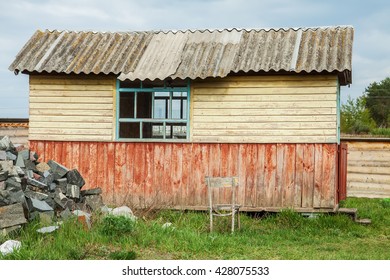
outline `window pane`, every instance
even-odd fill
[[[162,97],[168,97],[169,99],[169,92],[155,92],[155,98]]]
[[[186,123],[167,123],[166,126],[166,139],[185,139],[187,131],[186,130]]]
[[[187,97],[187,92],[173,92],[173,97]]]
[[[121,92],[120,95],[120,108],[119,117],[122,118],[134,118],[134,92],[126,93]]]
[[[182,100],[177,99],[173,99],[172,102],[172,118],[175,119],[181,119],[182,113]]]
[[[154,118],[159,118],[163,119],[168,118],[168,101],[170,100],[164,99],[155,99],[154,104]]]
[[[152,93],[150,92],[138,92],[137,95],[137,118],[151,118],[152,116]]]
[[[144,122],[143,125],[143,138],[150,138],[163,139],[163,131],[164,133],[163,127],[163,123],[158,123]]]
[[[140,123],[136,122],[138,123],[120,123],[119,126],[119,138],[140,138],[139,131],[140,133]]]

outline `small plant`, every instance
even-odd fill
[[[119,216],[107,215],[102,220],[100,224],[100,232],[105,235],[109,236],[113,236],[118,235],[130,233],[133,231],[134,227],[134,221],[128,218],[123,216]]]

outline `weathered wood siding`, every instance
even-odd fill
[[[290,207],[304,211],[316,209],[333,209],[337,202],[337,171],[337,144],[217,144],[195,143],[141,143],[30,141],[31,148],[39,154],[42,161],[53,159],[69,167],[77,168],[86,180],[86,189],[100,186],[103,190],[105,203],[126,204],[136,207],[166,207],[194,209],[205,209],[207,205],[207,188],[205,184],[205,176],[240,176],[238,200],[246,210],[274,210]]]
[[[203,81],[196,81],[192,83],[192,104],[191,109],[192,141],[197,142],[233,142],[240,143],[244,142],[257,143],[337,143],[337,76],[302,75],[304,76],[269,76],[247,77],[233,77],[221,79],[207,79]]]
[[[18,145],[28,145],[28,127],[24,127],[2,126],[0,124],[0,139],[5,136],[9,136],[13,144]]]
[[[376,142],[352,141],[348,141],[348,150],[347,183],[347,197],[362,197],[379,198],[390,197],[390,141]]]
[[[30,75],[30,99],[29,136],[29,140],[63,140],[102,141],[112,141],[114,133],[115,110],[114,109],[115,84],[116,78],[112,76],[70,75]]]

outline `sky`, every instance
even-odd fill
[[[351,0],[234,0],[113,0],[69,0],[65,1],[53,0],[0,0],[0,118],[28,118],[28,75],[21,74],[16,75],[7,69],[21,49],[37,29],[87,31],[133,31],[205,29],[242,28],[316,27],[321,26],[350,25],[355,28],[352,64],[352,86],[341,88],[342,104],[348,97],[355,98],[362,95],[366,87],[373,82],[378,82],[390,75],[390,0],[373,0],[369,1]]]

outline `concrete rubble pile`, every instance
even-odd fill
[[[0,141],[0,231],[5,234],[19,228],[24,224],[34,219],[39,219],[48,223],[56,219],[62,218],[65,219],[71,216],[74,211],[82,211],[91,212],[101,208],[103,204],[101,193],[101,188],[82,190],[85,182],[77,169],[69,169],[53,160],[46,162],[38,162],[38,155],[34,152],[23,146],[14,147],[8,136],[4,136]]]

